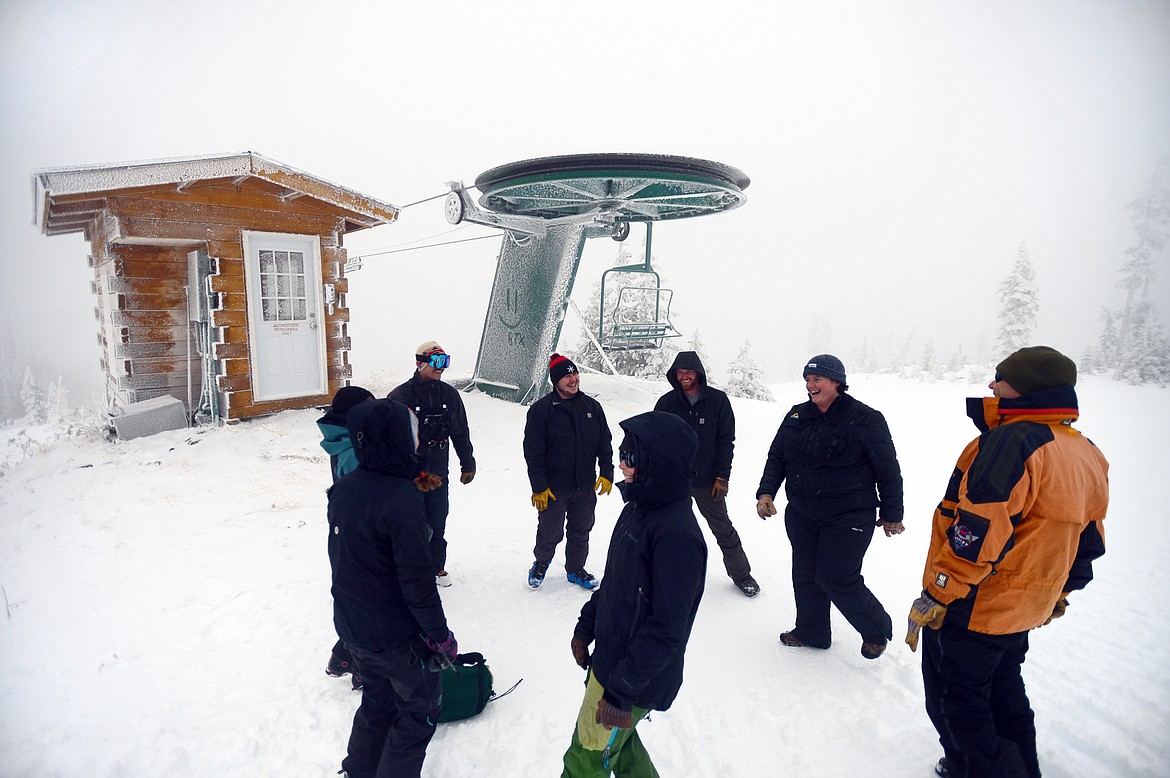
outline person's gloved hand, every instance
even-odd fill
[[[633,725],[631,710],[623,709],[603,696],[598,705],[595,722],[605,727],[613,729],[631,729]]]
[[[436,641],[429,637],[425,638],[425,645],[433,652],[438,663],[442,667],[447,667],[453,664],[458,654],[458,645],[454,633],[449,630],[446,638],[440,641]]]
[[[1069,604],[1068,600],[1066,596],[1062,596],[1055,604],[1052,612],[1046,621],[1042,622],[1044,623],[1038,626],[1045,626],[1049,624],[1055,619],[1062,617],[1065,613]]]
[[[777,510],[774,504],[772,496],[764,494],[759,497],[757,503],[757,512],[761,519],[766,519],[777,514]]]
[[[914,601],[908,616],[908,627],[905,641],[913,653],[917,649],[920,629],[924,626],[934,630],[941,628],[947,611],[947,606],[936,601],[924,591],[921,596]]]
[[[460,483],[465,485],[471,483],[475,476],[476,472],[474,470],[462,472],[460,476]]]
[[[596,480],[594,488],[599,495],[608,495],[612,489],[612,481],[602,476]]]
[[[531,500],[532,505],[539,511],[544,511],[547,509],[549,500],[556,500],[555,495],[550,491],[552,490],[547,488],[542,492],[533,494]]]
[[[711,497],[715,499],[726,496],[729,490],[729,483],[727,478],[717,476],[711,490]]]
[[[443,482],[442,477],[435,475],[422,472],[413,480],[420,492],[428,492],[441,486]]]
[[[587,670],[591,663],[591,657],[589,652],[587,642],[575,637],[571,641],[571,650],[576,664],[583,669]]]

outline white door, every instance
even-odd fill
[[[260,401],[323,394],[327,391],[324,320],[321,305],[320,246],[318,236],[255,232],[244,232],[245,275],[249,314],[253,400]]]

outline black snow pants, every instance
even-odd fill
[[[922,667],[927,712],[939,735],[951,778],[1040,778],[1034,717],[1022,677],[1022,667],[1029,645],[1027,632],[1002,635],[982,634],[945,622],[940,630],[922,629],[923,660]]]
[[[435,726],[441,706],[441,675],[427,668],[425,659],[430,653],[419,640],[413,639],[404,644],[378,652],[368,652],[349,645],[357,668],[364,680],[361,703],[355,715],[348,745],[348,753],[341,766],[350,778],[416,778],[420,775],[427,747],[435,732]]]
[[[814,521],[795,511],[791,502],[785,509],[785,525],[792,547],[792,575],[797,614],[795,636],[808,646],[828,648],[831,643],[830,604],[834,605],[866,642],[880,643],[892,639],[892,621],[885,609],[865,584],[861,572],[863,559],[875,529],[876,511],[871,509],[843,515],[824,522]]]

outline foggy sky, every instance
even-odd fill
[[[752,177],[745,206],[731,213],[658,224],[654,253],[674,292],[681,330],[699,330],[718,376],[748,336],[771,381],[789,380],[810,353],[833,350],[848,362],[864,340],[879,353],[912,337],[915,356],[929,337],[943,359],[961,344],[968,356],[990,358],[999,286],[1024,243],[1036,270],[1041,306],[1037,339],[1078,356],[1100,331],[1099,309],[1123,303],[1117,272],[1135,238],[1127,206],[1170,152],[1170,2],[1052,0],[804,2],[446,2],[252,2],[168,4],[124,1],[0,2],[0,326],[45,358],[81,392],[101,385],[87,246],[80,235],[45,237],[32,224],[31,168],[252,151],[399,206],[444,193],[446,180],[470,182],[487,168],[531,157],[597,151],[665,153],[711,159],[738,167]],[[498,239],[368,257],[349,283],[355,375],[393,363],[408,371],[416,343],[437,338],[467,371],[473,363],[490,290]],[[493,233],[484,227],[450,228],[439,199],[404,209],[400,222],[347,237],[350,256]],[[588,244],[573,297],[584,306],[594,280],[618,253],[608,239]],[[1164,251],[1159,264],[1162,322],[1167,325],[1170,260]]]

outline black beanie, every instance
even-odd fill
[[[351,409],[358,404],[373,397],[372,393],[360,386],[347,386],[339,389],[333,398],[330,409],[320,421],[341,426],[346,426],[348,414]]]
[[[1045,346],[1033,346],[1019,349],[995,366],[997,375],[1023,396],[1059,386],[1075,386],[1077,378],[1076,365],[1072,360],[1055,349]]]
[[[554,386],[566,375],[578,373],[577,366],[568,358],[555,352],[550,358],[549,367],[550,380]]]
[[[806,378],[810,375],[819,375],[837,382],[843,385],[847,384],[845,368],[841,360],[830,354],[820,354],[809,359],[802,371],[802,377]]]

